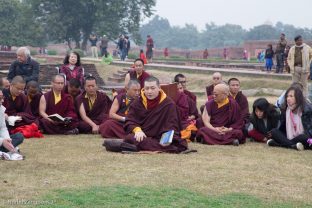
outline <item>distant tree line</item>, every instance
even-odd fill
[[[312,39],[312,29],[295,27],[295,26],[278,22],[274,26],[268,25],[259,25],[247,30],[238,25],[231,24],[219,25],[213,23],[208,23],[203,31],[199,31],[195,25],[191,24],[187,24],[183,27],[171,26],[167,19],[155,16],[152,20],[140,28],[140,33],[143,39],[149,34],[153,37],[156,47],[161,48],[169,47],[170,48],[197,49],[233,46],[238,46],[247,40],[274,40],[278,39],[281,33],[285,33],[288,40],[292,40],[296,35],[300,34],[306,39]]]
[[[156,0],[0,0],[0,45],[17,46],[25,45],[38,46],[42,46],[48,42],[60,42],[67,41],[70,48],[73,41],[78,48],[86,46],[89,35],[93,32],[102,36],[104,34],[111,39],[115,39],[120,34],[131,34],[132,39],[139,43],[141,42],[139,31],[141,19],[145,16],[148,17],[154,13],[152,8],[156,5]]]

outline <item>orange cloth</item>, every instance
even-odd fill
[[[187,142],[191,142],[191,133],[192,131],[196,131],[198,130],[194,122],[190,124],[189,124],[185,129],[180,132],[181,134],[181,138],[186,140]]]

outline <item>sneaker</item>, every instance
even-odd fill
[[[21,154],[17,153],[10,153],[10,160],[23,160],[24,158]]]
[[[304,147],[302,143],[300,142],[299,141],[296,145],[296,149],[299,151],[303,151],[304,149]]]
[[[267,140],[267,145],[270,146],[276,146],[274,147],[279,146],[281,146],[279,144],[272,139],[268,139],[270,140]]]
[[[234,145],[232,146],[239,146],[239,141],[240,140],[237,139],[233,140],[232,144]]]

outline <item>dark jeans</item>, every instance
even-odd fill
[[[277,54],[276,55],[276,73],[281,73],[283,72],[284,64],[284,53],[279,53]]]
[[[107,47],[102,47],[101,50],[101,55],[107,57]]]
[[[11,140],[12,138],[12,143],[14,147],[16,147],[22,143],[23,143],[24,138],[23,134],[19,133],[15,133],[17,134],[10,135]],[[8,150],[2,146],[0,146],[0,151],[4,152],[8,152]]]
[[[303,147],[308,148],[309,146],[308,142],[307,144],[307,140],[309,137],[305,134],[301,134],[294,138],[290,140],[289,140],[283,132],[278,129],[274,129],[273,131],[272,129],[272,139],[281,146],[284,147],[289,148],[293,145],[298,144],[296,143],[300,142],[305,146]]]

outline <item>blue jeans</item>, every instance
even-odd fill
[[[24,138],[23,134],[19,133],[15,133],[17,134],[10,135],[10,137],[12,140],[12,144],[15,148],[16,147],[22,143],[23,143]],[[0,151],[4,152],[8,152],[8,150],[2,146],[0,146]]]

